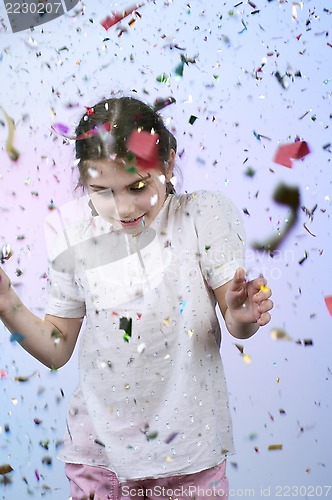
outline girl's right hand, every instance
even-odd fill
[[[7,274],[5,273],[1,267],[0,268],[0,316],[3,314],[8,306],[9,302],[9,294],[11,285],[11,281]]]

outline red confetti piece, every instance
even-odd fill
[[[326,306],[331,316],[332,316],[332,296],[327,296],[324,298]]]
[[[139,132],[136,129],[131,135],[127,143],[127,147],[129,151],[135,154],[138,167],[143,170],[147,170],[152,169],[157,167],[159,162],[158,159],[158,146],[159,134],[151,134],[150,132],[144,131]]]
[[[120,12],[112,12],[112,14],[101,21],[100,24],[103,26],[106,31],[132,13],[138,8],[144,5],[144,3],[138,5],[134,5]]]
[[[0,379],[4,379],[8,377],[8,372],[6,370],[2,369],[0,369]]]
[[[300,159],[304,157],[311,152],[307,143],[304,141],[298,141],[291,144],[286,144],[279,146],[275,154],[273,161],[282,165],[290,168],[292,167],[292,163],[291,159]]]
[[[85,108],[87,112],[87,115],[90,116],[95,114],[95,112],[94,108],[86,107]]]

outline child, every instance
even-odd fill
[[[89,221],[82,216],[75,228],[61,219],[60,243],[50,260],[48,298],[45,319],[40,319],[27,310],[10,286],[9,277],[0,269],[0,315],[7,328],[22,335],[21,346],[48,367],[59,368],[69,361],[81,329],[79,352],[79,385],[72,398],[68,416],[68,430],[61,453],[70,483],[71,499],[179,498],[228,498],[228,484],[225,473],[227,455],[233,453],[231,422],[226,385],[220,353],[221,334],[215,308],[218,304],[228,330],[235,338],[246,339],[270,321],[271,292],[262,276],[247,283],[243,267],[244,234],[239,212],[225,196],[217,192],[198,191],[192,194],[175,194],[173,172],[177,141],[152,108],[133,98],[106,99],[86,111],[76,130],[76,154],[81,186],[88,191]]]

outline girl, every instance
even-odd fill
[[[173,185],[173,171],[177,142],[154,110],[137,99],[124,97],[105,100],[87,110],[76,129],[76,155],[81,185],[88,193],[80,201],[82,209],[70,210],[81,220],[69,223],[64,216],[47,222],[58,239],[50,244],[51,249],[46,314],[44,320],[34,316],[21,302],[11,287],[9,277],[0,269],[0,312],[2,320],[10,331],[20,333],[22,346],[48,367],[59,368],[70,359],[81,329],[79,353],[79,384],[70,403],[67,432],[60,457],[64,461],[72,499],[172,498],[228,498],[228,484],[225,473],[227,455],[233,453],[232,432],[226,385],[220,353],[221,333],[215,307],[217,302],[231,336],[240,339],[247,339],[270,320],[271,292],[263,276],[246,282],[243,266],[244,234],[239,212],[225,196],[217,192],[200,191],[190,194],[176,194]],[[87,205],[89,209],[88,217],[83,214]]]

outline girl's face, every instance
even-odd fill
[[[88,163],[90,175],[87,181],[87,189],[92,202],[99,215],[118,229],[122,229],[128,234],[136,234],[142,231],[145,227],[150,225],[161,209],[166,197],[166,182],[169,182],[172,175],[172,165],[164,175],[159,169],[140,171],[134,163],[126,164],[119,160],[99,159]],[[133,166],[137,169],[135,173],[128,172],[124,169]]]

